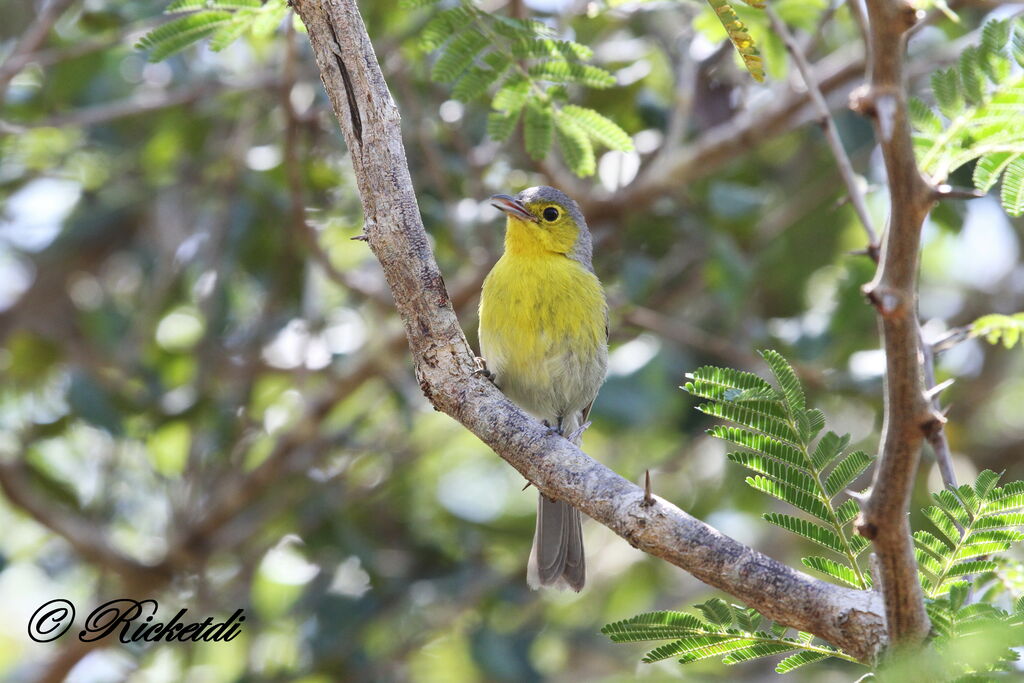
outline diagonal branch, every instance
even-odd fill
[[[873,540],[878,560],[890,639],[896,646],[920,644],[931,627],[925,611],[907,513],[924,437],[943,421],[932,409],[923,386],[917,306],[917,270],[922,225],[935,195],[916,165],[904,87],[904,59],[906,33],[917,20],[917,11],[905,0],[867,0],[870,66],[868,84],[851,95],[851,107],[872,119],[886,167],[891,207],[880,263],[873,280],[862,289],[877,311],[886,355],[885,409],[879,459],[871,489],[857,526],[861,534]]]
[[[567,501],[645,552],[669,561],[709,584],[730,593],[781,623],[819,635],[861,660],[873,660],[886,642],[880,601],[876,593],[847,589],[811,578],[729,538],[658,497],[655,505],[644,504],[644,491],[592,459],[568,441],[552,433],[513,404],[490,383],[474,375],[473,355],[453,310],[421,220],[403,146],[398,111],[389,92],[354,0],[296,0],[293,4],[307,28],[323,81],[348,146],[365,214],[365,236],[384,271],[405,328],[421,388],[434,407],[456,418],[548,496]]]
[[[40,11],[33,22],[24,30],[10,55],[0,65],[0,106],[5,101],[8,83],[30,62],[33,53],[43,42],[62,14],[73,4],[76,0],[50,0]]]

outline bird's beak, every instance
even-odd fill
[[[537,218],[520,202],[510,195],[504,194],[495,194],[490,199],[490,204],[494,207],[509,215],[526,221],[535,222],[539,222]]]

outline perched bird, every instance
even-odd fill
[[[491,196],[491,204],[507,215],[504,253],[484,281],[481,298],[479,336],[482,356],[496,385],[513,401],[565,437],[578,442],[607,368],[607,306],[603,288],[592,267],[592,242],[589,230],[577,203],[556,188],[543,186],[526,189],[514,197],[502,194]],[[528,566],[528,580],[532,588],[551,585],[581,590],[586,580],[580,513],[564,501],[552,500],[540,494],[534,542]]]

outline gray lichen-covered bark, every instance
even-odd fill
[[[400,134],[399,115],[383,77],[354,0],[294,0],[295,7],[306,26],[325,87],[350,150],[365,216],[365,239],[380,262],[402,318],[422,391],[435,407],[457,419],[548,496],[567,501],[641,550],[681,567],[709,585],[720,588],[781,623],[816,634],[864,661],[874,659],[886,641],[882,602],[878,594],[839,587],[805,575],[731,539],[658,497],[653,505],[644,505],[644,491],[593,459],[525,414],[486,380],[474,375],[473,355],[455,315],[421,220]]]

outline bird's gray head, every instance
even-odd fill
[[[526,189],[514,196],[500,194],[491,197],[491,205],[507,214],[506,250],[527,253],[531,251],[544,251],[564,254],[592,270],[592,243],[590,233],[583,215],[577,203],[561,191],[549,186],[539,186]]]

